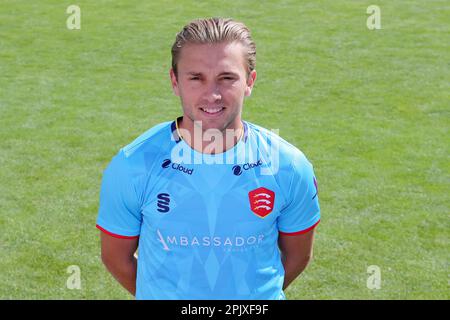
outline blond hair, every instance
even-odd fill
[[[210,44],[226,42],[232,42],[236,41],[241,43],[244,47],[246,51],[245,56],[247,64],[247,76],[253,70],[255,69],[256,61],[256,45],[251,37],[250,30],[241,22],[236,21],[230,18],[207,18],[203,19],[197,19],[192,21],[188,24],[176,35],[176,39],[171,49],[172,55],[172,69],[177,77],[177,63],[178,63],[181,50],[185,44],[191,43],[198,44]]]

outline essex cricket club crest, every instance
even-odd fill
[[[275,193],[272,191],[263,187],[261,187],[256,189],[249,192],[249,200],[251,209],[258,217],[264,218],[272,212],[274,206],[275,198]]]

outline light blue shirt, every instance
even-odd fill
[[[120,150],[104,171],[101,189],[97,227],[108,234],[122,238],[139,237],[139,251],[136,286],[136,299],[286,299],[283,291],[284,271],[277,242],[280,233],[297,234],[311,230],[320,221],[320,211],[317,193],[317,186],[312,166],[302,152],[272,132],[244,120],[244,135],[234,147],[223,153],[213,155],[198,153],[179,137],[175,121],[160,124],[150,129],[130,144]]]

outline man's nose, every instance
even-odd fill
[[[206,89],[205,96],[206,100],[210,103],[217,102],[215,101],[221,100],[221,95],[218,84],[214,82],[214,83],[209,84]]]

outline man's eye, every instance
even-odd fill
[[[190,78],[188,79],[190,80],[199,80],[199,77],[192,77]]]
[[[234,79],[233,77],[224,77],[221,79],[229,81],[231,80],[235,80]]]

